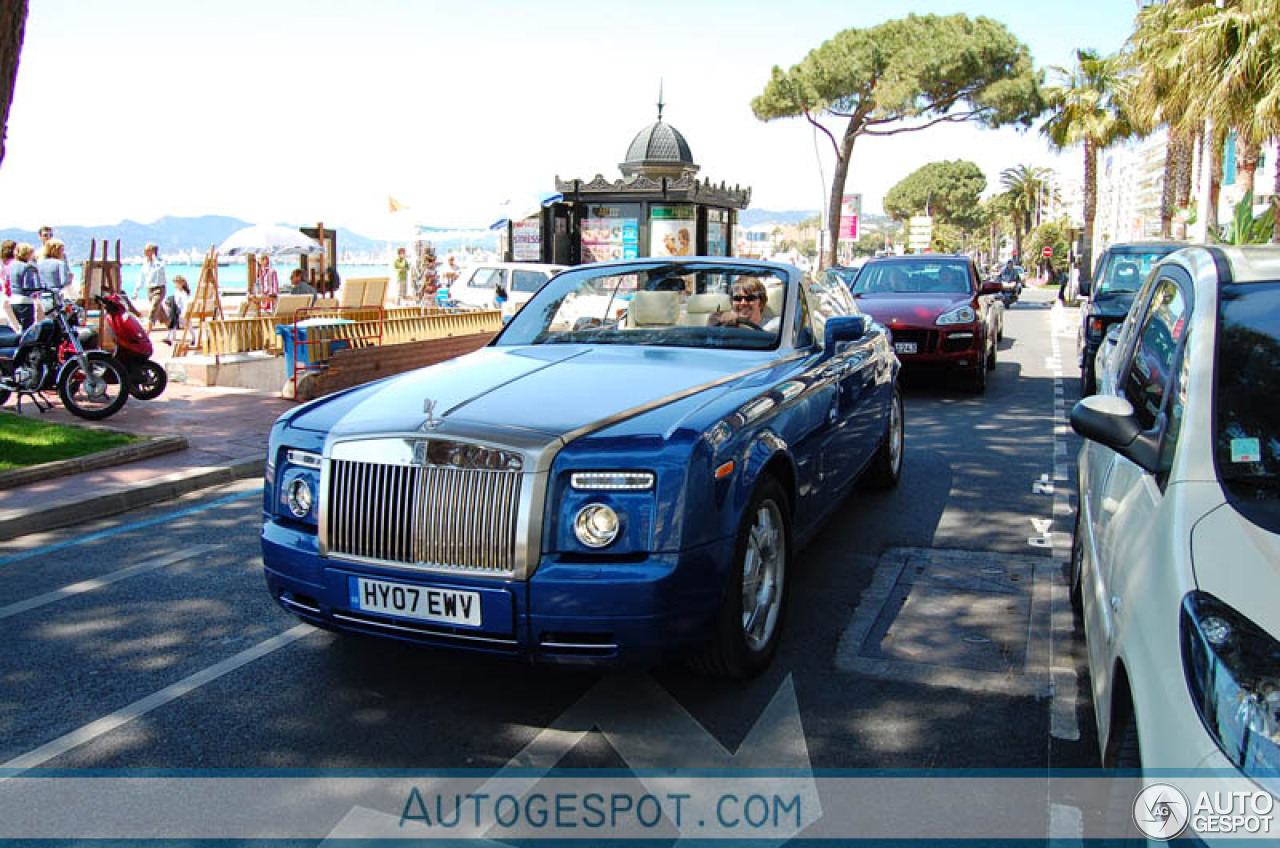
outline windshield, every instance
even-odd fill
[[[1100,268],[1097,277],[1096,293],[1136,293],[1146,278],[1152,266],[1177,248],[1173,248],[1139,253],[1111,253],[1104,257],[1104,265]]]
[[[1280,501],[1280,408],[1273,393],[1280,382],[1280,282],[1226,285],[1222,287],[1218,320],[1215,431],[1217,470],[1234,501]],[[1269,525],[1277,524],[1276,504],[1271,504]],[[1246,506],[1236,503],[1247,513]]]
[[[915,261],[909,262],[889,262],[869,264],[864,267],[855,279],[851,289],[853,294],[902,293],[968,293],[972,291],[966,263],[954,261]]]
[[[556,344],[630,344],[689,347],[764,349],[778,346],[780,329],[788,285],[786,272],[779,269],[746,267],[714,263],[652,263],[580,268],[563,273],[542,288],[518,314],[496,340],[495,345]]]

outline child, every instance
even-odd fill
[[[186,312],[190,301],[191,293],[185,277],[177,274],[173,280],[175,290],[174,294],[170,297],[168,331],[166,343],[172,345],[174,341],[175,330],[180,330],[182,317]]]

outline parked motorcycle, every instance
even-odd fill
[[[116,342],[115,358],[128,370],[130,381],[130,393],[141,401],[157,398],[167,387],[167,373],[162,366],[150,359],[153,352],[153,344],[142,323],[138,318],[131,304],[120,294],[113,293],[105,295],[95,295],[95,300],[105,313]]]
[[[43,413],[52,406],[40,393],[56,387],[61,402],[73,415],[90,420],[101,420],[120,410],[129,398],[130,383],[129,372],[119,361],[98,347],[97,331],[80,326],[83,320],[83,310],[63,298],[59,291],[43,291],[40,296],[46,317],[33,325],[20,335],[6,327],[0,327],[0,405],[4,404],[12,393],[17,393],[19,406],[23,396],[29,396]]]

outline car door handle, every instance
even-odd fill
[[[1119,508],[1120,502],[1111,497],[1108,496],[1103,498],[1101,505],[1103,511],[1109,513],[1115,513]]]

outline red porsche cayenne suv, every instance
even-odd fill
[[[867,262],[849,285],[860,309],[891,330],[895,351],[904,365],[943,368],[963,374],[975,393],[985,392],[988,371],[996,367],[998,333],[994,299],[1003,291],[999,282],[984,282],[972,260],[964,256],[921,254],[873,259]]]

